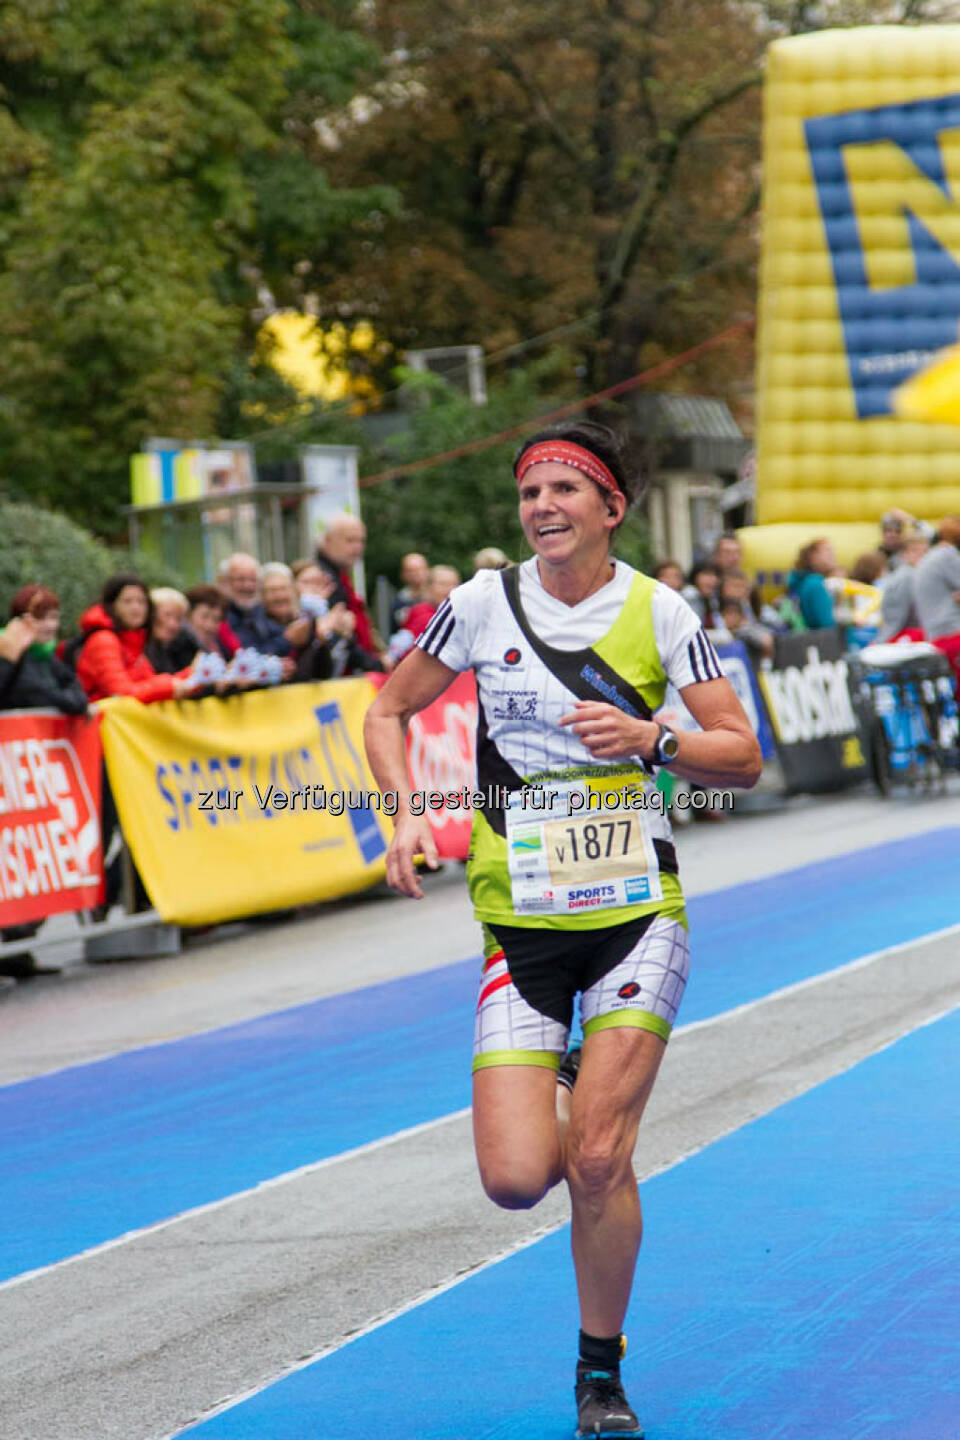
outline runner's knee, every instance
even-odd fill
[[[533,1170],[521,1170],[481,1166],[481,1179],[485,1193],[498,1207],[509,1210],[522,1210],[531,1208],[537,1204],[553,1183],[553,1178]]]
[[[587,1136],[571,1134],[568,1139],[566,1158],[567,1179],[571,1187],[585,1196],[602,1195],[617,1187],[631,1169],[629,1156],[625,1156],[621,1147],[603,1137],[594,1138]]]

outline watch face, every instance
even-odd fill
[[[659,748],[661,757],[666,761],[670,761],[677,757],[679,746],[678,739],[672,731],[666,730],[660,737]]]

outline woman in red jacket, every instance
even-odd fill
[[[150,599],[145,584],[134,574],[116,574],[105,582],[100,603],[91,607],[81,618],[81,628],[86,637],[77,660],[77,674],[90,700],[95,701],[115,695],[129,695],[145,703],[179,697],[187,691],[186,678],[188,670],[175,675],[157,673],[144,653],[150,630]]]

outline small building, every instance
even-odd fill
[[[663,393],[638,393],[625,402],[631,418],[626,422],[632,439],[640,449],[651,478],[647,499],[652,549],[657,558],[673,557],[687,570],[695,560],[709,553],[720,532],[748,520],[750,458],[754,442],[743,435],[726,402],[715,398]]]

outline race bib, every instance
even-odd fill
[[[569,914],[613,908],[662,899],[662,884],[653,838],[667,827],[662,815],[662,797],[649,780],[640,776],[610,780],[552,781],[545,785],[512,792],[505,812],[508,861],[514,910],[519,914]]]

